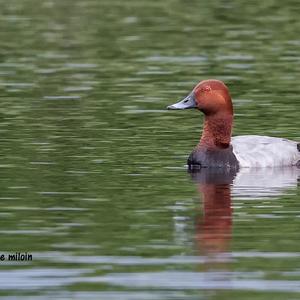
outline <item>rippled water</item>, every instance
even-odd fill
[[[216,299],[298,299],[300,290],[300,230],[299,173],[297,169],[243,171],[236,174],[187,173],[185,166],[187,156],[198,141],[203,117],[196,111],[170,112],[164,108],[185,96],[199,80],[214,77],[225,81],[231,89],[236,113],[234,134],[256,134],[278,136],[300,140],[299,128],[300,4],[296,1],[184,1],[176,0],[154,1],[93,1],[57,1],[12,0],[1,1],[0,24],[1,47],[0,52],[0,204],[0,253],[6,257],[14,252],[26,252],[33,255],[33,261],[0,261],[0,296],[6,299]]]

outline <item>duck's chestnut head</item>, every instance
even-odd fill
[[[213,79],[205,80],[198,83],[190,94],[185,98],[179,102],[169,106],[168,105],[168,109],[181,109],[196,108],[203,112],[206,115],[212,115],[221,112],[233,113],[232,103],[230,94],[228,89],[226,85],[221,81]]]

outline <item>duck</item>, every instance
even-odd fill
[[[204,122],[202,134],[199,142],[187,159],[187,164],[189,169],[209,168],[213,167],[220,168],[231,168],[237,170],[241,168],[287,167],[288,166],[296,166],[300,168],[300,143],[295,141],[284,138],[255,135],[245,135],[232,137],[232,131],[234,114],[232,101],[228,87],[222,81],[214,79],[202,80],[197,84],[189,95],[180,101],[167,107],[168,110],[196,109],[200,111],[204,114]]]

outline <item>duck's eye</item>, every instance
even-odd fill
[[[209,86],[205,86],[204,88],[203,86],[203,91],[206,92],[211,91],[211,87]]]

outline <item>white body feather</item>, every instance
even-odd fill
[[[297,142],[286,139],[273,137],[250,135],[245,136],[241,136],[233,137],[231,143],[233,147],[233,151],[239,163],[240,167],[244,167],[248,168],[253,167],[270,167],[291,166],[296,165],[300,158],[300,153],[297,148]]]

